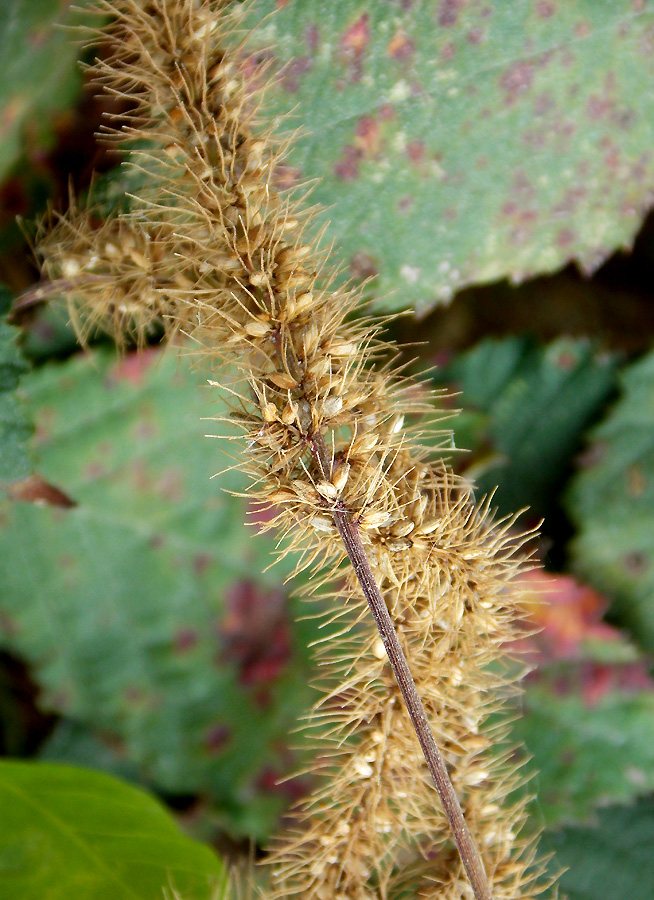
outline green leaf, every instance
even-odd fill
[[[20,376],[28,369],[14,341],[19,332],[0,319],[0,483],[14,481],[27,475],[33,467],[26,446],[32,431],[32,427],[27,417],[21,401],[16,392]]]
[[[621,380],[622,395],[606,418],[591,434],[589,450],[583,456],[580,469],[573,482],[567,500],[569,511],[579,531],[570,548],[574,568],[586,581],[599,587],[613,600],[612,613],[618,621],[631,629],[636,640],[650,652],[654,652],[654,352],[626,369]]]
[[[151,352],[119,362],[103,352],[42,369],[25,378],[25,388],[34,406],[41,475],[77,504],[73,507],[7,502],[0,510],[0,639],[5,647],[29,661],[41,686],[41,703],[108,738],[145,780],[165,792],[204,795],[221,823],[235,832],[266,835],[295,788],[275,784],[294,764],[288,749],[288,734],[309,702],[307,645],[315,634],[316,623],[295,623],[300,613],[280,583],[288,568],[259,575],[275,542],[243,527],[248,512],[244,500],[225,493],[246,488],[242,474],[228,470],[211,482],[212,474],[234,467],[225,442],[205,439],[218,423],[201,421],[202,416],[224,416],[226,409],[215,388],[202,387],[198,376],[173,354]]]
[[[150,796],[107,775],[69,766],[2,760],[0,766],[0,896],[18,900],[163,900],[174,892],[185,900],[211,900],[225,883],[225,870],[218,858],[207,848],[183,835],[168,812]]]
[[[538,807],[548,828],[565,821],[587,819],[596,807],[610,802],[625,801],[654,790],[654,690],[631,693],[612,691],[594,703],[579,695],[564,696],[541,685],[528,686],[522,709],[523,715],[515,721],[512,737],[525,744],[538,774],[532,786],[538,794]]]
[[[596,826],[584,828],[566,828],[553,835],[545,835],[540,845],[541,849],[554,851],[555,856],[551,869],[556,872],[566,867],[559,880],[561,894],[572,900],[650,900],[654,894],[654,870],[651,863],[654,843],[654,800],[640,800],[635,806],[606,808],[598,812]]]
[[[446,385],[458,393],[452,401],[464,411],[452,423],[456,445],[472,451],[472,456],[459,457],[459,462],[468,466],[468,474],[474,477],[481,495],[499,486],[493,500],[501,512],[508,514],[526,506],[539,516],[550,512],[580,444],[582,433],[613,387],[615,375],[615,359],[597,353],[587,340],[560,339],[543,348],[528,339],[513,337],[500,340],[489,339],[456,358],[436,375],[437,384]]]
[[[24,154],[26,145],[41,148],[51,140],[51,132],[56,115],[72,104],[81,87],[81,77],[77,63],[80,47],[71,32],[58,26],[79,24],[82,20],[80,10],[63,9],[60,0],[5,0],[0,6],[0,57],[3,62],[3,76],[0,82],[0,181],[4,178],[20,156]]]
[[[259,24],[249,39],[249,68],[263,57],[280,76],[271,91],[267,120],[301,129],[280,179],[285,184],[316,182],[312,197],[327,207],[318,224],[331,219],[325,242],[335,241],[352,275],[380,274],[374,289],[389,309],[413,307],[422,312],[450,298],[460,287],[507,277],[515,280],[556,270],[571,259],[590,271],[616,249],[630,244],[652,202],[654,185],[654,111],[652,35],[654,12],[649,4],[588,0],[567,3],[533,0],[512,4],[497,0],[476,4],[447,0],[389,4],[349,0],[331,4],[256,0],[248,10],[247,25]]]

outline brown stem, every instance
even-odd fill
[[[375,621],[429,769],[441,800],[467,875],[472,887],[476,900],[492,900],[491,889],[480,854],[467,826],[460,804],[429,724],[404,652],[401,646],[392,620],[377,584],[361,540],[358,527],[343,504],[339,500],[332,510],[334,521],[344,543],[349,558]],[[325,478],[330,479],[331,465],[321,436],[314,434],[310,440],[313,454]]]
[[[59,294],[71,293],[77,289],[82,290],[89,284],[108,282],[114,279],[114,275],[91,275],[85,274],[80,278],[61,278],[50,281],[46,280],[41,281],[20,293],[14,301],[9,316],[10,320],[17,318],[25,311]]]

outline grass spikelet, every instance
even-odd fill
[[[213,368],[226,363],[239,372],[234,419],[244,438],[243,467],[251,477],[253,498],[276,509],[275,527],[290,537],[301,567],[327,567],[328,579],[315,578],[314,595],[329,593],[337,633],[318,648],[320,697],[305,727],[315,748],[316,789],[296,809],[296,826],[277,838],[270,856],[273,897],[304,897],[319,900],[381,900],[404,896],[512,900],[535,896],[540,869],[524,831],[526,802],[510,796],[522,777],[509,750],[494,751],[508,731],[500,716],[505,699],[516,691],[515,667],[502,662],[502,647],[518,635],[519,595],[512,583],[522,567],[520,545],[508,522],[494,524],[486,506],[476,507],[470,489],[419,445],[429,398],[393,366],[395,351],[380,339],[378,322],[352,318],[358,294],[334,284],[298,200],[276,190],[273,176],[283,152],[257,120],[257,111],[224,35],[235,27],[232,12],[209,0],[99,0],[97,11],[113,14],[111,54],[90,67],[96,82],[125,101],[128,113],[107,123],[107,137],[125,148],[128,164],[148,171],[148,182],[127,213],[96,226],[89,214],[74,210],[40,241],[46,276],[60,280],[83,338],[94,324],[141,341],[157,320],[171,336],[183,331],[200,341]],[[441,806],[387,655],[388,646],[372,625],[360,570],[351,567],[350,539],[364,555],[409,665],[428,720],[439,745],[487,875],[457,854],[450,829],[451,813]]]

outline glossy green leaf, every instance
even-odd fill
[[[589,448],[584,454],[568,496],[568,507],[579,531],[570,547],[574,568],[589,583],[599,586],[613,601],[612,614],[631,629],[635,638],[650,652],[654,652],[654,353],[651,353],[624,371],[621,397],[604,420],[591,434]]]
[[[566,828],[553,835],[546,835],[541,844],[541,849],[554,851],[555,855],[551,868],[555,873],[565,867],[559,881],[561,895],[574,900],[650,900],[654,895],[654,870],[651,863],[654,843],[654,800],[640,800],[635,806],[617,806],[599,810],[594,826],[582,828]]]
[[[555,270],[571,259],[591,270],[617,248],[629,245],[654,197],[654,51],[654,11],[648,2],[618,3],[607,0],[527,0],[517,5],[498,0],[472,4],[449,0],[382,4],[351,0],[329,4],[299,0],[255,0],[248,12],[246,25],[258,24],[249,39],[248,71],[263,58],[279,77],[270,95],[267,120],[281,115],[281,129],[300,128],[288,164],[278,176],[284,185],[316,180],[313,198],[328,208],[319,221],[331,220],[325,240],[335,241],[351,274],[358,277],[380,274],[374,290],[386,307],[425,310],[448,299],[462,286],[508,277],[514,280]]]
[[[152,797],[107,775],[69,766],[2,760],[0,764],[0,897],[14,900],[163,900],[174,892],[185,900],[217,900],[225,885],[226,873],[220,861],[209,849],[183,835],[169,813]]]
[[[17,393],[19,377],[28,369],[15,343],[18,332],[4,321],[0,319],[0,483],[13,481],[27,475],[33,466],[25,444],[33,431],[23,404]]]
[[[597,353],[587,340],[558,339],[543,348],[524,338],[511,337],[502,340],[488,339],[458,357],[437,373],[436,382],[456,392],[451,402],[464,411],[452,423],[456,445],[472,452],[455,458],[455,462],[465,468],[477,483],[480,494],[489,493],[498,485],[494,500],[500,511],[507,514],[528,506],[536,516],[548,513],[572,464],[573,455],[580,449],[583,431],[612,390],[615,378],[615,358]]]
[[[202,794],[221,823],[236,832],[266,834],[295,788],[275,784],[292,767],[287,736],[309,701],[307,647],[316,625],[296,622],[298,611],[281,584],[284,568],[261,575],[274,543],[245,527],[246,501],[224,492],[244,489],[244,478],[231,470],[212,481],[211,476],[234,465],[225,443],[203,437],[220,426],[200,419],[225,414],[224,402],[172,352],[162,359],[156,350],[118,362],[105,352],[44,368],[24,379],[35,413],[39,473],[62,493],[53,506],[6,502],[0,510],[0,639],[4,647],[28,660],[41,686],[41,704],[107,737],[146,781],[169,793]]]

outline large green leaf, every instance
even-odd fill
[[[73,102],[81,86],[81,78],[77,63],[79,48],[72,32],[56,26],[80,24],[80,10],[73,11],[59,0],[4,0],[0,7],[0,56],[3,66],[3,76],[0,80],[0,181],[4,178],[15,162],[25,151],[26,144],[40,148],[50,139],[50,131],[55,115]]]
[[[332,220],[325,239],[335,241],[354,276],[381,275],[375,287],[387,307],[427,309],[450,298],[460,286],[507,277],[515,280],[554,270],[573,259],[591,270],[615,249],[629,244],[654,196],[654,55],[652,48],[654,13],[650,4],[594,0],[463,3],[459,0],[424,0],[420,3],[320,2],[255,0],[247,15],[249,26],[263,21],[249,38],[250,64],[263,57],[280,76],[271,93],[268,117],[293,112],[280,126],[301,128],[281,180],[286,184],[315,180],[314,198],[329,208],[319,220]]]
[[[225,883],[226,873],[218,858],[208,849],[183,835],[171,817],[158,802],[144,793],[104,774],[63,765],[2,760],[0,764],[0,897],[13,900],[163,900],[174,891],[186,900],[214,900]]]
[[[500,340],[489,339],[456,358],[436,374],[436,383],[458,392],[451,401],[464,410],[452,423],[456,445],[473,452],[455,459],[475,480],[481,493],[489,493],[498,485],[493,501],[502,513],[508,514],[527,506],[538,516],[550,513],[581,441],[583,431],[613,388],[615,377],[615,359],[596,352],[587,340],[560,339],[542,348],[529,339],[513,337]]]
[[[652,865],[652,847],[654,843],[654,799],[639,801],[635,806],[606,808],[599,812],[595,826],[584,828],[567,828],[553,835],[546,835],[540,847],[555,851],[553,871],[566,867],[559,880],[561,894],[571,900],[650,900],[654,895],[654,869]]]
[[[654,353],[650,353],[625,371],[622,381],[622,395],[602,424],[593,431],[589,448],[582,458],[580,468],[568,496],[568,506],[579,532],[570,546],[574,568],[589,582],[596,585],[613,599],[615,617],[632,629],[635,637],[650,653],[654,651]]]
[[[147,781],[168,792],[204,795],[229,829],[260,835],[267,831],[294,787],[275,788],[277,777],[289,769],[288,733],[308,701],[306,646],[316,626],[295,622],[298,612],[280,585],[283,570],[261,575],[273,543],[245,528],[246,502],[223,491],[244,489],[243,476],[230,470],[212,482],[210,476],[234,464],[223,442],[203,438],[218,425],[201,421],[201,416],[225,414],[225,404],[173,353],[162,359],[157,351],[118,362],[104,353],[41,369],[23,380],[34,409],[41,476],[62,491],[63,506],[6,502],[0,511],[0,639],[5,647],[29,661],[42,687],[41,704],[106,735]]]
[[[32,466],[26,447],[26,443],[31,433],[32,429],[21,401],[16,392],[20,376],[26,371],[27,367],[15,343],[18,332],[0,318],[0,483],[13,481],[28,474]]]

